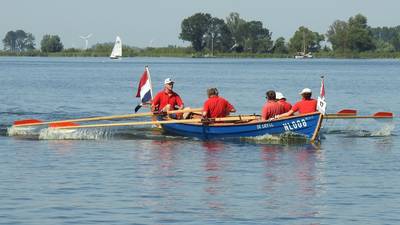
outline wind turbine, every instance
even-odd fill
[[[86,36],[80,36],[80,39],[81,37],[84,41],[85,39],[85,50],[87,50],[88,46],[88,39],[93,35],[91,34],[90,34]]]

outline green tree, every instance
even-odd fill
[[[395,47],[389,42],[384,41],[381,39],[377,39],[379,40],[376,40],[374,44],[376,47],[375,51],[378,52],[393,52],[395,51]]]
[[[15,31],[11,31],[7,32],[4,39],[3,40],[4,50],[6,50],[14,52],[18,51],[19,52],[29,50],[33,50],[34,48],[34,40],[35,40],[34,36],[30,33],[26,33],[25,31],[21,30],[17,30]]]
[[[395,50],[396,51],[400,51],[400,32],[398,32],[398,34],[389,42],[394,46]]]
[[[349,48],[353,51],[357,51],[359,52],[371,50],[375,49],[375,46],[373,42],[372,32],[370,31],[368,26],[367,23],[367,18],[360,14],[355,15],[357,16],[351,17],[349,19],[348,24],[348,28]]]
[[[27,35],[25,41],[25,48],[28,50],[33,50],[35,49],[35,45],[34,40],[35,42],[35,38],[31,33],[27,33]]]
[[[332,44],[332,47],[334,51],[339,51],[343,52],[349,49],[349,31],[347,22],[338,20],[336,20],[330,27],[326,34],[329,42]]]
[[[205,36],[204,36],[207,49],[214,50],[225,52],[229,50],[233,44],[233,39],[231,34],[224,20],[215,17],[211,19],[211,20],[209,28]]]
[[[383,27],[370,28],[370,32],[371,31],[374,38],[377,39],[381,39],[386,42],[390,42],[393,38],[395,38],[400,31],[400,26],[394,27],[385,27],[387,26]]]
[[[220,50],[224,52],[230,51],[232,47],[234,44],[234,40],[232,35],[226,23],[224,22],[225,23],[221,26],[220,31],[219,30],[221,37],[216,41],[219,42],[221,43],[219,44],[221,49]],[[221,21],[223,21],[222,19]]]
[[[305,52],[303,53],[312,52],[318,52],[321,48],[320,42],[324,40],[324,35],[322,35],[316,32],[314,32],[303,26],[301,26],[295,33],[293,37],[290,39],[289,44],[289,48],[291,52]]]
[[[234,44],[234,47],[236,47],[236,50],[243,49],[244,47],[246,37],[245,36],[246,25],[246,21],[242,19],[241,19],[239,14],[235,12],[232,12],[226,19],[226,23],[229,30],[232,35],[233,40]]]
[[[383,27],[369,28],[372,33],[376,47],[377,47],[377,51],[381,51],[382,50],[382,46],[389,46],[388,44],[392,45],[394,47],[395,51],[400,51],[400,26],[395,26],[397,27]]]
[[[279,37],[275,42],[273,48],[273,52],[276,53],[287,54],[288,52],[288,48],[285,42],[285,41],[284,37]]]
[[[51,35],[48,34],[44,35],[41,41],[41,51],[44,52],[59,52],[63,50],[63,45],[58,35]]]
[[[246,23],[244,32],[245,40],[245,50],[248,50],[254,53],[264,53],[270,51],[272,48],[273,43],[271,39],[271,34],[268,29],[264,28],[263,29],[263,25],[261,21],[251,21]]]
[[[209,28],[211,20],[211,15],[207,13],[206,14],[202,13],[197,13],[185,19],[184,19],[181,24],[181,28],[180,39],[185,40],[191,42],[193,47],[195,51],[201,51],[205,48],[205,43],[204,38],[207,33],[209,30]]]
[[[3,40],[4,50],[8,50],[13,52],[16,51],[16,35],[14,31],[11,31],[7,32],[4,39]]]
[[[91,49],[95,52],[106,52],[108,53],[112,51],[114,44],[113,42],[110,42],[106,43],[98,43],[92,46]]]

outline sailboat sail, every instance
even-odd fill
[[[119,36],[117,36],[116,39],[115,44],[113,48],[112,52],[110,56],[110,58],[115,59],[120,58],[118,57],[122,57],[122,44],[121,40]]]
[[[306,36],[304,31],[303,33],[303,50],[302,52],[298,52],[297,55],[294,56],[295,59],[302,59],[309,58],[313,58],[312,54],[311,53],[311,52],[306,53]]]

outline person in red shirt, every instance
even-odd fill
[[[204,103],[202,116],[205,118],[217,118],[224,117],[228,116],[230,112],[236,112],[236,110],[227,100],[223,98],[218,96],[218,90],[215,88],[209,88],[207,91],[208,99]]]
[[[278,102],[278,103],[282,104],[285,110],[284,112],[288,112],[292,107],[292,105],[288,102],[286,100],[285,96],[280,92],[276,92],[276,98]]]
[[[261,116],[262,120],[267,120],[274,117],[276,115],[277,115],[281,114],[285,112],[284,106],[276,101],[276,95],[275,91],[271,90],[269,91],[267,91],[266,94],[267,101],[263,107]]]
[[[184,104],[182,100],[178,94],[173,91],[173,87],[175,82],[170,78],[166,78],[164,82],[164,90],[163,90],[158,93],[157,94],[152,102],[151,109],[154,112],[166,112],[170,110],[174,110],[178,109],[179,110],[184,108]]]
[[[307,88],[305,88],[299,93],[302,97],[302,100],[298,102],[287,112],[283,114],[277,115],[276,118],[281,118],[293,115],[295,112],[299,112],[300,115],[309,113],[316,112],[317,110],[317,100],[311,98],[312,94],[312,93],[311,89]]]

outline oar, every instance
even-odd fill
[[[75,119],[64,120],[56,121],[50,121],[46,122],[39,120],[34,119],[30,119],[15,121],[13,125],[13,126],[17,127],[26,126],[34,126],[38,125],[55,124],[59,124],[61,125],[71,123],[71,125],[74,125],[73,122],[95,121],[100,120],[120,119],[138,117],[149,116],[156,115],[152,112],[148,112],[146,113],[142,113],[130,114],[120,115],[108,116],[94,117]],[[189,112],[197,112],[202,111],[202,108],[195,108],[191,109],[175,110],[166,112],[166,114],[182,113]]]
[[[393,118],[393,113],[391,112],[378,112],[374,114],[369,116],[365,116],[349,115],[345,116],[333,115],[325,115],[324,118],[327,119],[366,119],[370,118],[375,119],[388,119]]]
[[[357,110],[351,109],[344,109],[342,110],[341,110],[335,114],[329,114],[325,115],[325,117],[328,116],[353,116],[357,115]]]
[[[121,123],[98,124],[84,125],[66,125],[62,126],[62,124],[54,123],[56,124],[50,124],[50,128],[65,129],[86,128],[112,127],[127,126],[145,125],[162,124],[166,124],[195,123],[201,123],[205,122],[203,120],[199,118],[200,119],[190,119],[176,120],[154,121],[131,122]],[[259,118],[259,116],[258,116],[252,115],[254,116],[235,116],[219,118],[214,118],[209,121],[205,121],[210,123],[217,122],[228,122],[243,121],[254,120]]]

